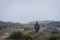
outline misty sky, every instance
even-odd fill
[[[47,20],[60,20],[60,0],[0,0],[0,20],[3,21],[9,21],[18,22],[25,23],[30,21],[34,21]]]

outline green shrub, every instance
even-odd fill
[[[28,33],[31,35],[34,35],[35,33],[36,32],[32,31]]]
[[[10,36],[9,38],[12,39],[21,39],[23,35],[23,33],[21,32],[13,32]]]
[[[32,40],[32,36],[27,34],[23,34],[22,32],[14,32],[10,35],[11,36],[6,39],[9,40]]]
[[[33,40],[31,35],[29,35],[25,34],[23,37],[24,40]]]
[[[48,40],[60,40],[60,35],[52,35],[48,37]]]
[[[4,34],[2,33],[4,32],[0,32],[0,35]]]

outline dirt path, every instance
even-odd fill
[[[0,36],[0,40],[5,40],[8,36],[9,38],[10,33],[6,32],[4,34]]]

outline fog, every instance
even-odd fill
[[[55,21],[60,20],[60,0],[0,0],[0,20],[4,21],[8,21],[17,22],[26,23],[31,21],[35,21],[48,20],[57,20]]]

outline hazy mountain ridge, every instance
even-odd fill
[[[42,27],[47,27],[45,26],[50,27],[60,27],[60,21],[38,21],[39,25]],[[33,22],[29,22],[28,24],[33,25],[37,22],[35,21],[31,21]]]
[[[34,27],[34,23],[35,25],[36,21],[32,21],[26,24],[17,23],[9,22],[0,21],[0,29],[4,28],[8,28],[9,26],[9,28],[17,26],[19,27],[28,26],[26,27],[31,27],[31,26]],[[55,27],[60,28],[60,21],[38,21],[38,22],[41,28],[42,27]],[[32,25],[33,25],[33,26],[32,26]]]
[[[18,26],[23,26],[23,24],[19,23],[8,22],[0,21],[0,29],[5,28],[11,27],[9,28],[13,27]]]

